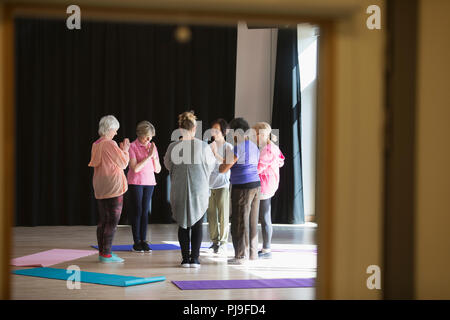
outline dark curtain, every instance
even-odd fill
[[[279,146],[285,156],[285,164],[280,170],[280,186],[276,194],[272,199],[272,222],[279,223],[300,224],[305,222],[304,215],[302,173],[301,144],[301,104],[300,81],[297,42],[297,33],[296,29],[279,29],[278,34],[274,92],[272,120],[272,129],[279,129]]]
[[[155,142],[158,149],[163,169],[156,177],[157,182],[152,203],[151,223],[172,223],[168,192],[168,172],[164,167],[162,160],[170,140],[171,133],[177,126],[177,115],[184,111],[193,109],[199,119],[203,121],[203,132],[212,120],[219,117],[229,120],[234,117],[237,27],[212,27],[190,26],[192,37],[189,43],[178,43],[174,37],[175,25],[168,25],[83,21],[81,30],[67,30],[65,20],[17,18],[15,22],[16,68],[16,159],[17,163],[16,180],[16,226],[54,225],[95,225],[97,220],[97,210],[92,185],[93,169],[88,167],[92,142],[98,138],[98,123],[101,117],[108,114],[114,114],[121,124],[115,139],[118,143],[126,136],[132,141],[136,138],[135,129],[138,121],[149,120],[156,128]],[[126,224],[129,207],[127,194],[125,194],[121,224]]]

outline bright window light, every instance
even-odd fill
[[[308,47],[299,54],[299,62],[301,66],[300,70],[300,74],[301,92],[306,88],[316,79],[317,73],[316,67],[317,63],[317,40],[314,40]]]

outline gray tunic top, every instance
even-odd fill
[[[210,175],[215,166],[216,159],[208,144],[198,139],[177,141],[170,144],[164,157],[164,165],[169,170],[171,186],[170,195],[170,200],[173,217],[179,226],[185,229],[192,226],[202,218],[206,211],[208,206],[209,196],[209,183]]]

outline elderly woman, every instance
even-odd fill
[[[257,231],[260,196],[260,179],[258,173],[259,150],[257,145],[246,135],[249,128],[248,122],[242,118],[235,118],[229,124],[229,128],[233,130],[234,144],[235,144],[233,157],[229,159],[225,159],[223,164],[220,165],[219,172],[224,173],[231,169],[231,186],[232,184],[231,199],[232,212],[231,221],[231,232],[235,255],[234,259],[230,259],[227,263],[240,265],[246,263],[249,259],[254,260],[258,259],[258,235]]]
[[[178,236],[181,248],[182,260],[181,266],[196,268],[200,267],[199,255],[202,238],[202,225],[203,217],[208,206],[209,194],[209,183],[210,175],[215,165],[215,158],[211,149],[208,144],[198,139],[194,138],[197,126],[196,122],[196,118],[193,112],[183,112],[179,117],[178,123],[180,129],[176,130],[172,136],[172,140],[181,139],[170,144],[164,158],[164,165],[169,170],[171,183],[170,200],[173,216],[179,227],[178,232]]]
[[[258,166],[258,171],[261,183],[260,204],[259,217],[261,224],[263,243],[263,248],[258,253],[259,258],[268,259],[272,257],[271,250],[272,229],[271,214],[271,200],[279,186],[280,169],[284,164],[284,160],[285,158],[278,146],[274,143],[278,139],[272,132],[271,126],[265,122],[258,122],[252,127],[256,132],[257,143],[260,149],[260,154]]]
[[[161,167],[157,149],[155,145],[151,140],[155,135],[155,128],[149,121],[143,121],[138,124],[136,129],[137,139],[131,143],[129,151],[130,160],[129,169],[127,176],[130,193],[130,201],[132,205],[133,211],[131,218],[132,232],[134,242],[133,251],[138,252],[152,252],[146,240],[148,223],[148,214],[155,185],[156,185],[155,174],[161,172]]]
[[[99,216],[97,228],[97,236],[99,252],[99,261],[104,263],[119,262],[125,261],[111,252],[112,243],[114,236],[121,214],[123,203],[123,195],[127,190],[127,181],[123,170],[128,166],[129,158],[128,152],[130,144],[128,139],[124,139],[120,144],[120,148],[113,139],[120,125],[116,118],[112,114],[101,118],[98,131],[100,138],[92,144],[91,159],[89,166],[94,168],[93,182],[93,186],[98,205]]]

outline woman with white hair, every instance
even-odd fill
[[[148,214],[155,185],[156,185],[155,173],[159,173],[161,169],[158,152],[155,144],[151,141],[155,134],[155,128],[149,121],[142,121],[138,123],[136,130],[137,139],[131,143],[129,151],[130,159],[129,170],[127,175],[133,212],[130,218],[131,222],[133,239],[134,243],[133,247],[133,251],[150,253],[151,250],[146,240],[147,236],[148,220]]]
[[[93,185],[95,196],[97,200],[99,215],[97,230],[97,235],[99,254],[99,261],[104,263],[119,262],[125,261],[111,252],[113,238],[121,215],[123,204],[123,194],[128,190],[127,180],[123,170],[128,166],[130,141],[126,138],[120,144],[120,148],[113,139],[117,132],[120,126],[118,121],[113,115],[108,115],[101,118],[98,131],[100,138],[93,143],[91,151],[91,160],[88,166],[94,167]]]
[[[256,132],[257,143],[260,149],[260,155],[258,165],[258,172],[261,183],[260,195],[259,218],[261,224],[263,243],[263,248],[258,253],[259,258],[266,259],[270,259],[272,255],[271,252],[272,227],[271,214],[271,200],[279,186],[279,168],[283,166],[285,157],[275,143],[278,138],[272,132],[271,126],[265,122],[258,122],[252,127]]]

